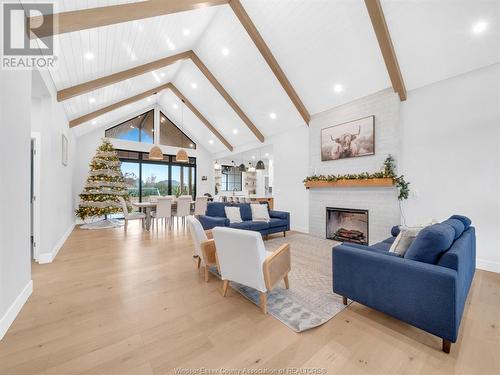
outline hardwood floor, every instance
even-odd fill
[[[192,244],[187,232],[141,232],[138,223],[132,223],[126,235],[122,229],[91,231],[75,229],[53,263],[46,265],[33,265],[34,292],[5,337],[0,343],[0,374],[160,374],[175,373],[175,368],[323,368],[331,374],[500,374],[500,275],[478,270],[469,297],[460,332],[459,341],[453,345],[449,355],[442,353],[440,339],[354,302],[323,326],[300,334],[295,333],[270,315],[264,316],[259,309],[230,288],[226,299],[221,296],[222,283],[212,277],[205,284],[202,270],[198,271],[192,257]]]

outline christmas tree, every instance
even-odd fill
[[[100,217],[122,212],[122,205],[119,198],[122,197],[125,201],[128,209],[131,210],[130,200],[126,183],[121,171],[119,158],[116,151],[108,140],[104,138],[102,143],[98,149],[90,164],[90,170],[85,187],[80,195],[81,201],[75,212],[77,216],[83,220],[89,218]],[[116,221],[109,221],[110,226],[116,225]]]

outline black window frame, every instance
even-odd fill
[[[169,122],[179,130],[182,134],[184,136],[188,139],[190,143],[194,145],[194,147],[184,147],[187,148],[196,150],[197,148],[197,144],[178,126],[167,116],[160,110],[159,111],[159,117],[160,115],[159,122],[159,136],[158,138],[161,145],[172,147],[179,147],[181,146],[172,145],[161,143],[161,137],[162,125],[161,120],[162,116],[166,118]]]
[[[168,195],[172,195],[172,166],[190,167],[194,169],[194,177],[192,195],[194,200],[196,196],[197,186],[197,162],[195,157],[189,157],[189,163],[175,162],[175,155],[164,155],[164,160],[151,160],[147,157],[149,153],[140,151],[121,149],[116,149],[117,153],[124,152],[130,152],[138,154],[138,159],[118,156],[121,163],[122,162],[135,163],[139,164],[139,202],[142,202],[143,197],[142,190],[142,164],[151,164],[164,165],[168,166]]]
[[[136,142],[150,144],[154,144],[154,109],[150,109],[136,116],[134,116],[120,123],[109,128],[105,129],[105,137],[113,139],[115,139],[132,142]],[[129,140],[120,138],[112,137],[107,135],[107,132],[112,130],[125,124],[136,118],[141,116],[145,116],[145,120],[150,113],[152,113],[153,119],[153,140],[151,143],[147,142],[143,142],[142,137],[141,127],[137,128],[139,129],[138,136],[138,140]]]
[[[238,172],[231,175],[235,176],[239,176],[239,190],[228,190],[228,178],[226,178],[225,185],[224,187],[224,183],[223,178],[221,178],[221,191],[241,191],[243,190],[242,177],[242,172],[240,171],[238,166],[227,165],[223,165],[221,166],[222,170],[222,175],[224,175],[228,176],[230,174],[224,172],[225,169],[229,169],[235,172]]]

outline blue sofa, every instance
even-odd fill
[[[250,204],[246,203],[242,203],[210,202],[207,207],[206,215],[200,215],[199,220],[205,230],[211,229],[218,226],[257,231],[266,236],[270,234],[283,232],[284,236],[286,235],[286,231],[290,231],[290,217],[288,212],[269,210],[270,222],[252,221],[252,216]],[[229,220],[226,216],[225,211],[225,206],[231,206],[240,207],[240,212],[243,222],[230,224]]]
[[[460,324],[468,292],[472,282],[475,270],[476,248],[475,230],[469,218],[458,215],[454,215],[442,223],[429,226],[421,230],[402,258],[388,251],[399,231],[395,226],[392,231],[393,237],[371,246],[344,243],[332,249],[333,291],[343,296],[345,305],[348,298],[387,314],[437,336],[443,339],[442,351],[449,353],[452,342],[456,342]]]

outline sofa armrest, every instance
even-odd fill
[[[334,292],[399,319],[449,341],[455,342],[460,322],[457,300],[457,273],[453,270],[435,265],[392,256],[369,250],[365,250],[344,245],[333,247],[332,261],[333,269],[333,288]]]
[[[273,218],[283,219],[288,220],[289,218],[289,212],[280,211],[270,210],[269,213],[270,217]]]
[[[219,226],[224,227],[229,225],[229,219],[228,219],[224,217],[215,217],[203,215],[202,215],[198,218],[204,230],[208,230]]]

